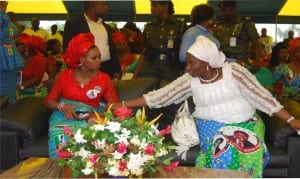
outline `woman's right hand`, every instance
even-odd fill
[[[70,104],[64,104],[64,106],[62,108],[62,112],[63,112],[66,119],[68,119],[77,118],[77,114],[75,113],[74,108],[77,106]]]

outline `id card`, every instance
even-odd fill
[[[167,44],[167,48],[173,48],[174,44],[174,40],[170,39],[169,39]]]
[[[236,37],[230,37],[230,44],[228,44],[232,47],[236,47]]]
[[[17,85],[20,85],[18,86],[22,85],[22,71],[20,70],[21,71],[17,71]]]

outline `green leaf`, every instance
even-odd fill
[[[67,161],[65,160],[59,160],[58,162],[58,166],[65,166],[67,163]]]
[[[115,118],[112,112],[105,112],[104,114],[107,119],[114,119]]]
[[[163,158],[162,163],[166,165],[170,165],[172,160],[175,158],[173,157],[169,157],[164,159]]]

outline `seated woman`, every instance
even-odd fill
[[[17,47],[25,62],[25,66],[22,70],[21,79],[22,81],[20,86],[20,90],[19,99],[28,96],[28,95],[41,96],[43,97],[47,95],[47,89],[43,86],[42,82],[47,79],[47,60],[42,52],[44,52],[46,46],[45,41],[41,38],[37,36],[33,36],[25,34],[20,34],[16,41]]]
[[[186,56],[186,73],[168,85],[162,88],[144,95],[139,98],[112,105],[116,108],[122,105],[129,107],[144,106],[146,105],[152,108],[160,108],[175,103],[177,104],[192,96],[195,104],[195,110],[192,114],[196,120],[197,129],[200,141],[199,153],[196,162],[196,167],[203,168],[214,168],[247,171],[251,177],[262,177],[262,172],[268,161],[269,157],[264,140],[265,127],[262,120],[256,113],[256,108],[270,115],[275,115],[285,121],[296,131],[300,130],[300,120],[295,120],[295,118],[283,108],[281,104],[273,97],[269,91],[262,87],[256,79],[247,69],[236,63],[224,63],[225,56],[210,39],[204,36],[198,36],[193,44],[188,50]],[[218,143],[222,141],[220,145]]]
[[[56,150],[66,142],[63,130],[63,126],[68,126],[72,129],[74,129],[86,126],[87,122],[86,120],[89,116],[91,112],[96,111],[100,112],[104,108],[100,105],[100,101],[103,99],[106,103],[119,102],[115,89],[109,75],[98,70],[101,64],[101,55],[99,49],[94,44],[94,36],[90,33],[82,33],[75,36],[70,42],[64,56],[65,62],[69,68],[61,72],[55,81],[53,86],[49,94],[45,100],[45,105],[54,111],[49,120],[49,138],[48,142],[49,148],[49,154],[50,158],[57,158]]]
[[[46,84],[44,85],[50,90],[56,77],[59,72],[66,68],[67,68],[65,63],[64,62],[62,50],[62,45],[60,41],[58,39],[54,38],[47,41],[46,49],[48,54],[47,61],[48,59],[47,71],[49,78]]]
[[[130,49],[131,53],[138,54],[140,54],[142,51],[142,33],[138,27],[137,27],[135,23],[131,22],[127,22],[123,27],[121,30],[126,36],[128,40],[128,45]]]
[[[286,64],[285,63],[278,65],[275,69],[274,73],[274,77],[275,83],[274,88],[276,95],[279,99],[283,98],[287,98],[297,100],[299,103],[300,99],[300,37],[299,37],[290,41],[288,48],[290,56],[290,62]]]
[[[140,56],[139,54],[134,55],[134,54],[131,53],[128,45],[128,41],[124,34],[120,32],[116,32],[114,33],[113,34],[113,41],[115,45],[118,59],[119,62],[122,70],[122,80],[127,80],[132,79],[133,75],[134,72],[138,64],[138,60]]]
[[[48,60],[50,64],[54,65],[55,68],[54,75],[58,74],[56,73],[63,69],[67,67],[66,66],[64,62],[62,50],[62,45],[58,39],[51,39],[47,41],[47,44],[46,49],[48,53]],[[50,80],[52,78],[50,74],[49,76]]]
[[[268,67],[273,73],[275,69],[279,64],[285,64],[289,63],[289,55],[288,48],[286,44],[282,42],[278,43],[272,48],[271,58],[270,61],[268,65]]]

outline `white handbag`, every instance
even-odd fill
[[[176,147],[176,151],[179,156],[181,155],[182,160],[186,160],[186,153],[189,149],[191,147],[199,144],[199,138],[195,122],[193,116],[190,114],[188,106],[188,102],[186,99],[185,101],[180,107],[177,111],[177,113],[174,121],[172,124],[171,134],[174,142],[175,142],[179,145]]]

